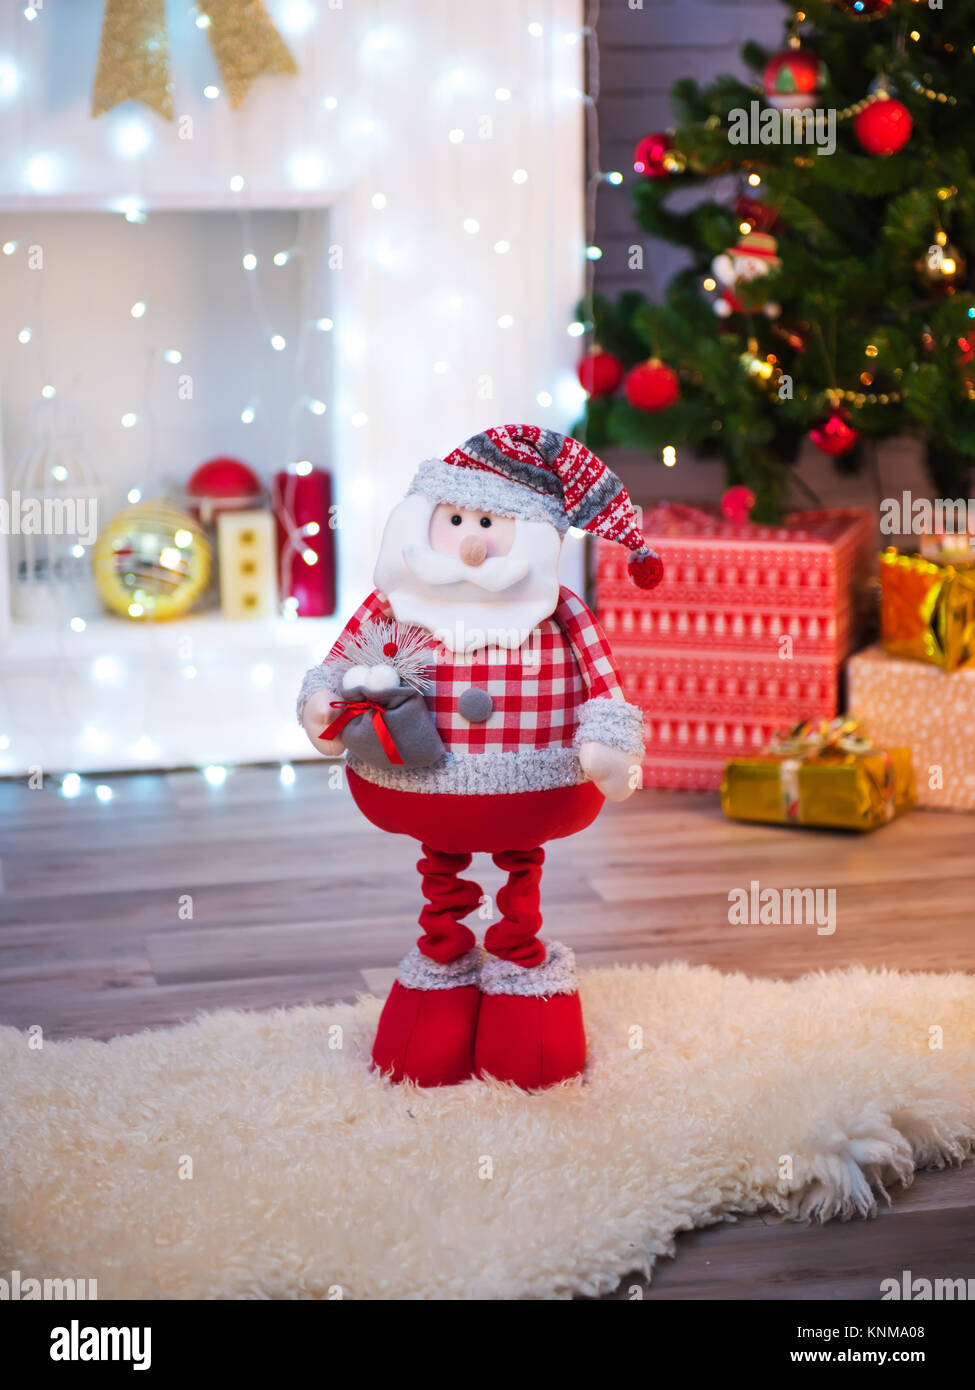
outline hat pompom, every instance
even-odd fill
[[[638,587],[644,590],[650,590],[656,587],[663,579],[664,571],[660,556],[650,548],[633,553],[629,558],[629,576],[633,583]]]

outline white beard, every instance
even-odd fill
[[[551,523],[516,520],[514,542],[508,554],[487,559],[478,567],[467,566],[458,556],[432,550],[429,541],[429,524],[435,504],[420,494],[411,494],[395,506],[387,521],[374,574],[375,587],[387,596],[395,619],[405,625],[416,625],[429,632],[452,653],[467,654],[488,646],[514,651],[525,643],[534,629],[555,611],[559,594],[558,564],[562,540]]]

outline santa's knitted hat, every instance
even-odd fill
[[[641,588],[652,589],[663,577],[662,563],[641,534],[634,509],[622,482],[602,461],[577,440],[536,426],[508,425],[476,434],[442,460],[433,458],[422,463],[407,493],[419,493],[433,501],[528,520],[550,522],[563,536],[571,526],[622,544],[631,551],[629,562],[631,579]]]

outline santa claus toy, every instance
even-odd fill
[[[298,700],[298,716],[315,748],[332,757],[346,750],[348,784],[357,807],[377,828],[413,837],[422,844],[420,938],[401,964],[381,1017],[372,1053],[374,1065],[393,1080],[435,1087],[487,1075],[530,1089],[554,1085],[583,1071],[585,1039],[572,950],[541,938],[540,886],[545,842],[573,834],[592,824],[606,800],[624,800],[638,786],[643,749],[643,714],[625,700],[609,645],[593,613],[557,579],[561,543],[570,525],[629,548],[631,579],[649,589],[663,577],[660,559],[643,541],[631,502],[619,479],[579,441],[533,426],[505,426],[474,436],[444,459],[426,460],[388,519],[374,573],[375,589],[355,612],[324,663],[307,673]],[[508,876],[481,948],[464,920],[486,901],[478,884],[460,876],[482,851]]]
[[[768,233],[753,231],[742,236],[737,244],[713,259],[711,266],[712,273],[721,288],[713,303],[714,313],[723,318],[735,313],[748,312],[735,293],[736,286],[765,277],[781,266],[776,239]],[[782,313],[779,305],[770,301],[762,304],[761,311],[772,320]]]

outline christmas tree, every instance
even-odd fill
[[[975,464],[975,305],[970,268],[975,240],[975,189],[971,137],[975,112],[975,3],[962,0],[811,0],[799,12],[790,4],[781,53],[748,43],[741,53],[754,80],[723,76],[707,86],[681,79],[671,93],[675,127],[640,139],[634,157],[636,218],[646,232],[687,249],[693,262],[670,281],[661,303],[629,291],[612,303],[596,295],[581,308],[594,347],[579,369],[589,396],[581,429],[592,448],[620,442],[656,453],[676,445],[724,458],[729,483],[754,492],[753,519],[774,519],[787,499],[789,468],[806,436],[843,468],[857,468],[874,440],[911,433],[924,439],[932,485],[946,498],[963,494]]]

